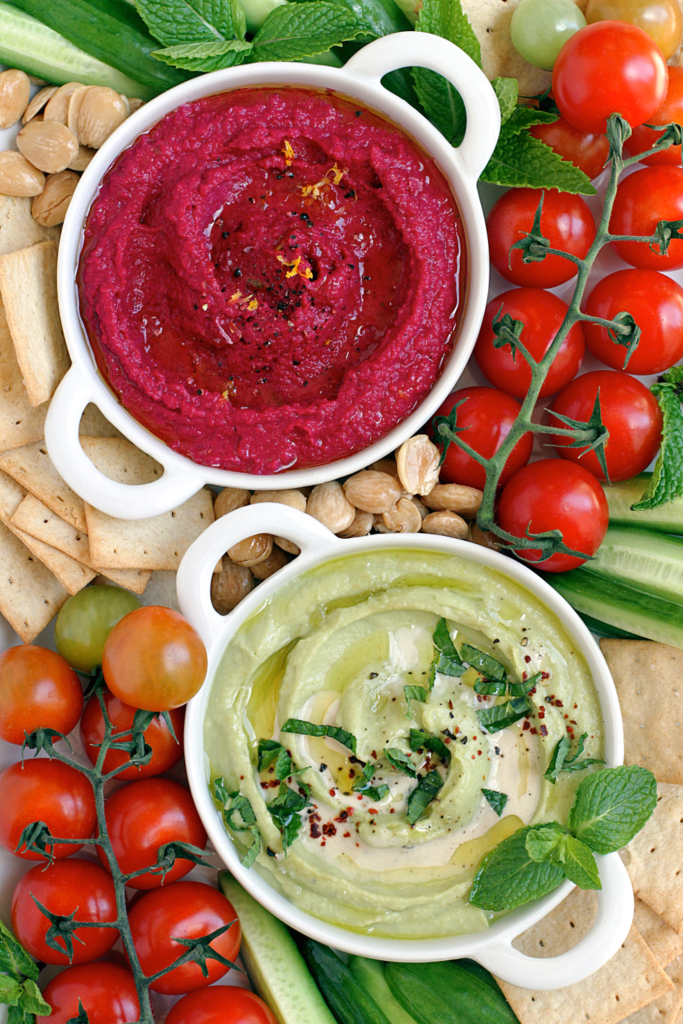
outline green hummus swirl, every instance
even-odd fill
[[[467,902],[473,876],[481,856],[521,825],[551,820],[565,821],[583,772],[561,775],[554,786],[542,778],[558,740],[587,733],[586,755],[603,756],[603,722],[589,667],[558,620],[531,592],[497,572],[454,556],[407,548],[340,557],[299,576],[282,587],[243,624],[227,646],[212,685],[203,730],[211,780],[223,776],[226,788],[249,799],[264,846],[253,867],[298,908],[344,928],[382,936],[411,939],[469,933],[486,929],[492,916]],[[438,673],[425,702],[405,699],[404,686],[427,687],[434,652],[433,633],[439,618],[445,618],[456,648],[468,643],[500,660],[516,680],[544,674],[529,698],[533,709],[525,720],[491,735],[480,727],[476,712],[497,700],[474,693],[477,672],[471,668],[460,678]],[[291,755],[293,769],[306,769],[287,781],[295,791],[310,793],[299,833],[284,854],[281,833],[267,807],[280,791],[273,766],[258,772],[258,740],[279,740]],[[407,821],[407,800],[418,781],[394,767],[384,753],[388,747],[410,757],[419,777],[436,768],[444,784],[413,826]],[[288,718],[341,727],[357,739],[356,755],[331,739],[279,732]],[[420,729],[447,744],[449,759],[410,749],[410,729]],[[388,786],[379,800],[353,790],[365,763],[376,764],[373,787]],[[487,802],[482,787],[501,791],[509,797],[501,819]],[[252,841],[249,832],[230,832],[243,853]]]

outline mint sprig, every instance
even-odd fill
[[[569,879],[583,889],[602,889],[596,861],[593,853],[587,845],[569,834],[563,828],[549,828],[532,828],[526,838],[526,849],[532,859],[538,862],[548,861],[562,868]]]
[[[352,11],[338,4],[318,0],[314,3],[300,4],[288,4],[275,8],[268,16],[254,38],[251,58],[255,61],[290,61],[318,55],[333,47],[362,35],[364,30],[363,25]]]
[[[606,854],[626,846],[647,822],[656,807],[657,799],[657,790],[655,777],[649,770],[637,765],[596,771],[583,780],[577,790],[574,802],[569,814],[568,825],[575,835],[596,852]]]
[[[547,860],[539,861],[533,860],[526,848],[526,838],[531,830],[529,826],[519,829],[500,843],[484,857],[475,875],[470,895],[470,903],[485,910],[500,912],[513,909],[554,890],[566,877],[563,869]]]
[[[170,65],[187,70],[206,73],[234,66],[243,62],[252,50],[252,44],[242,39],[234,39],[226,41],[209,43],[205,42],[176,45],[161,50],[153,51],[154,57]]]
[[[39,965],[34,962],[9,928],[0,919],[0,1005],[8,1005],[8,1024],[35,1024],[36,1015],[46,1016],[52,1012],[52,1008],[43,998],[37,984],[39,973]]]
[[[658,401],[663,417],[662,442],[652,475],[645,491],[640,500],[630,507],[634,512],[655,509],[683,495],[683,411],[681,407],[681,397],[683,393],[683,367],[675,366],[663,373],[651,388]]]
[[[166,47],[195,43],[215,43],[244,37],[246,29],[246,18],[238,0],[135,0],[135,6],[149,29],[150,33]]]

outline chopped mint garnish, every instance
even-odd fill
[[[412,700],[416,700],[423,703],[427,701],[428,692],[425,688],[420,686],[411,684],[404,686],[404,692],[405,698],[408,703]]]
[[[286,853],[302,827],[301,813],[308,803],[308,797],[303,796],[282,781],[277,797],[266,806],[282,836],[283,851]]]
[[[439,772],[435,769],[430,771],[425,775],[419,777],[417,786],[408,797],[407,806],[407,819],[410,825],[414,825],[424,812],[429,804],[437,795],[443,785],[443,780]]]
[[[417,774],[415,766],[408,756],[404,752],[397,748],[385,748],[384,755],[393,767],[402,773],[414,778]]]
[[[500,818],[501,815],[508,800],[508,795],[499,791],[488,789],[482,787],[481,791],[489,804]]]
[[[256,816],[249,800],[238,791],[228,792],[222,776],[214,780],[213,789],[214,798],[223,808],[223,818],[226,826],[236,832],[242,832],[247,831],[251,833],[253,841],[242,861],[242,865],[247,868],[251,868],[262,848],[262,839],[258,828]],[[239,815],[240,821],[235,819],[235,815]]]
[[[258,771],[267,770],[274,762],[275,766],[275,778],[281,781],[285,779],[292,774],[292,763],[291,758],[284,746],[276,740],[268,740],[260,739],[258,742]]]
[[[530,706],[526,697],[514,697],[505,703],[482,709],[478,709],[476,713],[480,726],[489,732],[495,732],[510,726],[526,716],[530,710]]]
[[[588,734],[584,733],[580,738],[577,751],[571,758],[567,756],[570,749],[570,741],[565,735],[559,740],[552,754],[547,770],[543,777],[554,785],[560,773],[578,771],[582,770],[592,765],[605,763],[603,759],[593,758],[586,758],[579,760],[584,750],[584,745]]]
[[[417,729],[411,729],[409,736],[409,743],[411,750],[416,751],[425,749],[435,754],[444,761],[444,763],[449,764],[451,756],[447,746],[439,737]]]
[[[489,680],[495,681],[505,682],[507,675],[507,669],[501,662],[490,655],[466,643],[462,645],[460,653],[462,660],[466,662]]]
[[[328,737],[335,740],[350,750],[355,755],[357,751],[357,742],[355,736],[342,728],[330,725],[319,725],[299,719],[289,718],[280,729],[281,733],[290,733],[320,737]]]
[[[385,783],[375,788],[371,784],[372,779],[379,765],[369,761],[365,765],[359,777],[354,780],[352,788],[355,792],[361,793],[373,801],[379,801],[389,792],[389,788]]]

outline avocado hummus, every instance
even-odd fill
[[[556,617],[531,592],[500,573],[456,556],[421,550],[392,548],[330,560],[286,583],[241,626],[227,646],[211,687],[204,730],[212,792],[217,778],[229,810],[226,826],[244,856],[258,842],[262,845],[253,867],[298,908],[341,927],[374,935],[409,939],[470,933],[486,929],[493,915],[469,904],[469,889],[482,856],[523,824],[565,820],[584,771],[560,774],[554,785],[543,778],[557,743],[565,736],[574,742],[586,733],[585,752],[589,757],[603,757],[603,723],[597,695],[587,664]],[[481,728],[481,712],[505,702],[502,696],[482,694],[487,656],[502,667],[515,692],[531,684],[526,715],[496,732]],[[459,675],[448,674],[448,661],[435,650],[435,634],[463,656]]]

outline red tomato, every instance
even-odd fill
[[[151,761],[146,766],[126,768],[117,774],[117,780],[137,780],[161,774],[167,771],[180,761],[183,755],[183,742],[184,708],[178,708],[168,712],[178,741],[172,735],[164,719],[160,716],[154,719],[144,733],[145,740],[153,750]],[[80,730],[85,752],[92,763],[96,763],[104,733],[104,721],[97,696],[93,696],[88,702],[82,715]],[[103,695],[108,714],[115,730],[119,732],[132,727],[136,708],[124,703],[105,688]],[[129,754],[123,751],[109,750],[104,760],[103,771],[107,773],[129,760]],[[131,737],[125,734],[120,738],[125,740]]]
[[[56,862],[46,867],[37,864],[21,878],[14,891],[11,907],[12,928],[21,944],[36,958],[50,964],[69,965],[69,956],[65,953],[60,953],[48,946],[44,939],[50,923],[35,904],[34,897],[51,912],[58,915],[69,915],[75,911],[75,920],[90,922],[111,922],[117,919],[116,896],[112,879],[100,866],[87,860],[75,858]],[[109,950],[119,938],[119,929],[106,927],[77,928],[73,935],[73,964],[85,963],[96,959]]]
[[[649,390],[638,380],[623,372],[607,371],[593,371],[577,378],[558,394],[549,409],[582,422],[589,420],[599,390],[602,419],[610,434],[604,449],[610,480],[616,482],[630,478],[644,471],[657,453],[661,441],[662,415],[656,400]],[[577,463],[601,480],[605,479],[594,451],[586,452],[585,448],[566,448],[566,437],[549,435],[549,439],[562,459]],[[558,421],[550,414],[549,421],[554,426]]]
[[[516,536],[525,536],[528,527],[530,533],[537,534],[556,529],[561,530],[565,546],[590,556],[596,552],[605,536],[609,520],[608,504],[602,488],[593,475],[581,466],[554,459],[548,459],[535,462],[523,468],[512,477],[501,494],[498,510],[498,523],[505,531]],[[553,554],[549,559],[539,562],[541,552],[538,548],[516,552],[528,561],[538,562],[541,569],[552,572],[563,572],[581,565],[586,560],[562,553]]]
[[[102,669],[107,686],[120,700],[137,708],[154,711],[164,711],[183,705],[194,696],[203,683],[207,666],[206,650],[200,636],[182,615],[166,607],[148,606],[130,612],[117,623],[107,637],[102,657]]]
[[[673,122],[683,126],[683,68],[676,66],[670,66],[668,91],[664,102],[647,121],[654,125],[662,126]],[[624,151],[629,156],[635,156],[651,148],[663,133],[653,130],[644,124],[634,128],[631,137],[624,143]],[[650,166],[663,165],[681,166],[681,146],[673,145],[661,152],[645,158],[641,162]]]
[[[166,1020],[166,1024],[277,1024],[276,1018],[265,1002],[252,992],[229,984],[200,989],[185,996],[171,1008]]]
[[[506,280],[521,286],[554,287],[569,280],[577,274],[577,267],[567,259],[554,255],[547,256],[540,262],[524,264],[521,251],[510,248],[531,231],[536,211],[542,195],[544,199],[541,221],[541,231],[553,248],[563,250],[581,258],[585,257],[595,237],[596,231],[592,215],[585,201],[579,196],[563,193],[526,188],[514,188],[506,192],[496,202],[489,213],[487,224],[491,264]]]
[[[665,99],[668,83],[668,69],[662,53],[648,34],[636,26],[619,21],[601,21],[584,27],[569,38],[562,48],[553,67],[552,88],[555,101],[563,117],[580,131],[604,134],[610,114],[617,112],[633,127],[647,121]]]
[[[208,885],[192,881],[181,881],[150,891],[135,902],[129,911],[129,921],[133,939],[142,969],[148,975],[154,974],[168,966],[188,949],[174,940],[180,938],[195,939],[209,934],[225,925],[235,922],[228,930],[211,942],[211,947],[233,962],[239,953],[241,938],[241,929],[233,906],[219,891]],[[207,961],[208,977],[204,976],[198,964],[188,963],[176,968],[153,983],[151,989],[165,994],[178,995],[206,987],[225,975],[229,968],[215,960]]]
[[[627,366],[629,373],[640,375],[659,373],[677,363],[683,356],[683,289],[669,277],[651,270],[622,270],[603,278],[592,291],[585,305],[586,314],[612,320],[621,311],[630,313],[642,332],[638,346],[629,359]],[[584,323],[584,333],[589,350],[605,364],[615,369],[622,369],[627,355],[626,348],[614,343],[605,328],[595,324]]]
[[[60,655],[48,649],[30,645],[9,648],[0,655],[0,739],[19,745],[23,743],[25,736],[40,727],[51,728],[66,735],[77,725],[83,706],[83,691],[77,675]]]
[[[43,998],[54,1008],[50,1016],[37,1016],[39,1024],[66,1024],[70,1020],[77,1017],[79,1012],[79,1000],[87,1013],[90,1024],[123,1024],[139,1019],[140,1007],[133,976],[129,970],[112,963],[91,963],[67,968],[51,980],[43,991]]]
[[[180,841],[204,848],[207,836],[189,791],[179,783],[166,779],[149,779],[132,783],[115,791],[105,802],[105,813],[107,828],[119,867],[123,873],[128,874],[156,863],[158,848],[171,841]],[[161,874],[144,874],[126,883],[136,889],[152,889],[167,885],[188,873],[194,865],[192,861],[178,858],[164,880]],[[107,859],[99,846],[97,852],[103,866],[109,871]]]
[[[680,167],[647,167],[637,171],[625,178],[618,187],[609,227],[612,234],[623,235],[652,236],[659,221],[673,221],[683,219],[683,172]],[[683,266],[683,239],[670,241],[667,254],[652,250],[647,242],[620,241],[611,243],[620,258],[633,266],[644,269],[671,271]]]
[[[55,760],[39,758],[14,763],[0,775],[0,844],[15,854],[24,827],[36,821],[42,821],[47,824],[52,835],[57,838],[86,840],[92,836],[96,823],[96,806],[91,784],[85,776],[74,768]],[[77,845],[55,844],[53,856],[58,859],[70,856],[82,847]],[[24,850],[16,855],[29,860],[43,860],[41,855]]]
[[[532,126],[529,133],[546,144],[564,159],[569,161],[579,168],[591,179],[597,177],[603,170],[609,155],[609,144],[604,134],[587,133],[577,129],[561,116],[556,122]]]
[[[524,322],[524,327],[520,340],[536,360],[540,361],[550,346],[564,320],[569,306],[553,294],[538,288],[517,288],[498,295],[488,304],[474,352],[478,365],[490,383],[506,393],[520,399],[525,397],[531,382],[531,370],[523,356],[517,351],[514,360],[510,344],[495,349],[492,324],[497,315],[509,314],[512,318]],[[570,330],[553,362],[540,393],[541,398],[554,394],[575,377],[582,363],[585,347],[582,327],[578,322]]]
[[[437,411],[436,416],[448,416],[456,403],[465,400],[457,411],[457,426],[464,428],[461,435],[468,445],[487,458],[491,457],[503,443],[520,410],[520,405],[516,400],[496,389],[475,386],[456,391],[450,395]],[[484,468],[452,442],[448,448],[445,460],[441,468],[440,478],[442,482],[457,483],[483,489],[486,478]],[[500,487],[522,466],[529,461],[533,445],[533,435],[528,433],[519,440],[508,459],[500,480]]]

